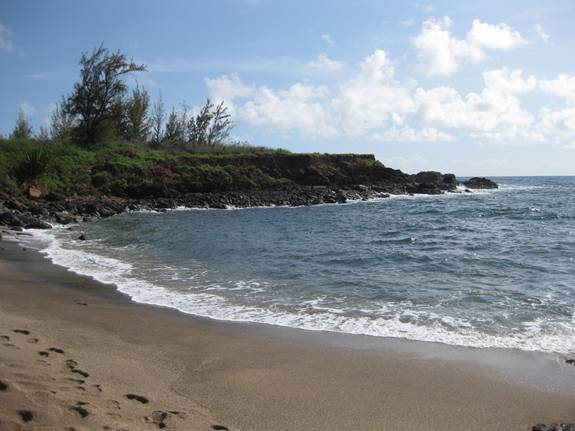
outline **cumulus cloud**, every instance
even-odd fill
[[[5,51],[9,52],[14,50],[14,45],[11,39],[11,32],[9,28],[1,24],[0,25],[0,51]]]
[[[276,91],[264,86],[257,89],[251,99],[238,109],[240,117],[253,125],[269,127],[280,130],[298,130],[310,135],[328,136],[334,134],[336,130],[326,105],[326,100],[329,93],[328,88],[323,86],[319,87],[298,83],[293,85],[286,90]]]
[[[395,70],[385,51],[377,49],[374,53],[364,59],[359,68],[359,72],[352,78],[340,84],[338,89],[338,93],[332,101],[332,107],[343,131],[351,135],[361,135],[366,134],[376,129],[391,125],[400,126],[404,123],[406,115],[414,111],[414,105],[408,90],[394,79]]]
[[[406,116],[414,112],[415,106],[407,88],[395,80],[395,70],[385,51],[377,50],[361,62],[352,77],[335,84],[332,88],[304,83],[297,83],[284,90],[277,91],[265,86],[258,87],[250,94],[240,89],[247,88],[237,76],[232,80],[225,76],[209,81],[211,91],[214,87],[214,82],[225,83],[235,90],[227,89],[227,102],[235,110],[238,118],[252,125],[283,131],[297,131],[310,135],[327,137],[340,135],[359,136],[378,141],[386,140],[423,141],[426,137],[436,140],[447,140],[450,136],[431,130],[419,131],[404,125]]]
[[[502,23],[495,25],[474,20],[471,28],[464,39],[460,39],[452,34],[452,20],[448,17],[444,17],[440,20],[430,19],[425,21],[422,25],[421,33],[417,36],[412,38],[411,42],[425,68],[428,75],[450,75],[457,71],[461,62],[468,62],[477,63],[487,58],[486,50],[500,50],[507,51],[526,43],[520,34],[506,24]]]
[[[464,92],[448,85],[425,88],[412,82],[398,79],[395,68],[386,51],[377,49],[353,68],[346,70],[346,78],[326,85],[316,85],[308,81],[298,82],[284,89],[273,89],[268,86],[247,86],[238,75],[224,75],[206,81],[211,97],[217,100],[224,100],[232,110],[236,120],[252,126],[285,133],[296,132],[306,136],[326,138],[351,137],[376,142],[447,142],[459,140],[491,141],[497,143],[550,142],[563,146],[575,141],[575,75],[560,75],[551,80],[539,80],[520,69],[500,68],[482,71],[483,85],[479,91]],[[527,110],[523,103],[523,98],[536,91],[556,97],[564,101],[564,106],[544,107],[539,112]]]
[[[575,75],[560,74],[558,77],[552,80],[541,80],[539,83],[540,88],[545,92],[564,99],[570,103],[575,104]]]
[[[535,77],[531,76],[524,78],[521,70],[497,69],[483,72],[484,88],[480,93],[471,92],[463,96],[456,89],[446,86],[433,88],[429,90],[417,89],[415,97],[418,105],[418,113],[426,124],[441,128],[458,129],[467,133],[472,137],[478,139],[495,139],[507,142],[518,139],[536,140],[540,138],[532,132],[531,127],[534,121],[534,116],[522,107],[518,94],[534,90],[536,83]]]
[[[338,72],[345,68],[345,64],[342,62],[334,60],[328,57],[327,54],[324,53],[319,55],[316,59],[306,64],[306,69],[313,72],[323,72],[327,73]]]
[[[539,86],[543,92],[559,98],[564,101],[564,106],[558,108],[542,107],[540,111],[540,122],[539,127],[542,133],[553,136],[555,141],[558,142],[567,139],[573,138],[575,134],[575,75],[561,74],[552,80],[540,80]]]
[[[522,45],[526,44],[526,42],[518,31],[513,30],[511,27],[504,23],[493,25],[488,23],[484,23],[477,19],[472,22],[472,27],[468,33],[466,38],[471,44],[480,48],[495,50],[501,50],[508,51]]]

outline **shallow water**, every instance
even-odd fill
[[[401,338],[468,346],[515,348],[567,354],[575,352],[575,177],[518,177],[498,179],[500,190],[466,194],[402,197],[350,204],[295,208],[266,208],[235,210],[186,210],[163,213],[130,213],[84,225],[72,231],[61,229],[36,233],[45,243],[44,252],[56,263],[114,285],[137,301],[173,307],[188,313],[225,320],[250,321],[308,329]],[[85,230],[89,241],[76,241],[80,228]]]

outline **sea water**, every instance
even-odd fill
[[[72,228],[60,227],[35,234],[43,242],[42,251],[57,264],[114,286],[138,302],[168,306],[188,313],[220,320],[254,322],[305,329],[438,342],[462,346],[511,348],[567,354],[575,352],[575,177],[496,177],[501,189],[434,196],[401,196],[363,202],[295,208],[257,208],[237,210],[178,210],[165,213],[146,212],[128,213]],[[86,233],[87,241],[77,240],[80,230]]]

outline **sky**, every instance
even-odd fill
[[[284,0],[224,0],[204,1],[92,0],[0,0],[0,134],[9,135],[20,108],[36,128],[49,125],[50,113],[79,77],[78,61],[82,52],[90,52],[102,43],[112,51],[119,50],[147,67],[147,72],[129,76],[129,84],[144,86],[155,100],[160,94],[167,108],[198,107],[208,98],[226,103],[235,120],[234,138],[258,145],[304,152],[343,152],[372,153],[386,165],[412,173],[424,170],[437,170],[458,175],[575,175],[575,25],[575,2],[522,0],[467,2],[460,1]]]

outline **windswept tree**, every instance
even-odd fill
[[[207,132],[207,144],[211,146],[214,145],[227,143],[232,129],[234,125],[227,107],[222,100],[216,107],[212,113],[212,117]]]
[[[94,145],[97,141],[102,127],[108,122],[115,122],[113,107],[122,101],[127,91],[127,87],[124,78],[128,73],[146,71],[145,66],[128,60],[125,55],[119,51],[112,53],[101,45],[90,54],[83,53],[80,60],[81,70],[81,80],[75,84],[72,92],[68,97],[65,104],[65,109],[68,114],[79,117],[78,133],[80,139],[87,145]]]
[[[16,124],[9,138],[16,139],[32,139],[33,135],[33,130],[23,110],[19,108]]]
[[[211,100],[207,98],[207,101],[196,116],[190,119],[188,127],[188,141],[191,146],[201,147],[205,146],[222,145],[227,143],[231,131],[233,127],[233,123],[227,107],[223,101],[215,107]]]
[[[132,92],[131,96],[124,104],[123,133],[125,138],[130,141],[139,143],[143,143],[147,141],[150,131],[150,121],[148,117],[148,113],[150,102],[150,98],[148,92],[140,87],[138,85]]]
[[[165,119],[165,110],[161,93],[160,93],[157,100],[153,104],[151,113],[150,117],[151,135],[151,146],[155,148],[159,148],[164,138],[163,131],[163,126]]]

